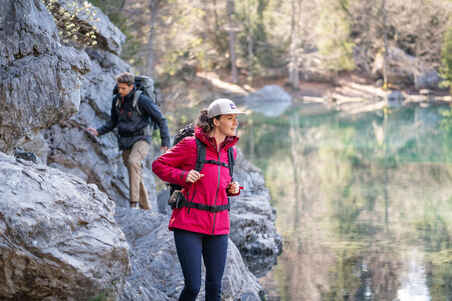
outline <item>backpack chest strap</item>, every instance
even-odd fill
[[[201,171],[205,163],[219,165],[228,168],[230,173],[231,179],[233,178],[233,172],[234,160],[233,149],[232,147],[228,149],[227,154],[228,152],[228,164],[225,163],[220,161],[214,160],[206,160],[206,146],[197,138],[196,137],[197,158],[195,168],[199,173]]]
[[[140,108],[138,104],[139,99],[142,93],[142,91],[138,90],[136,91],[135,91],[132,102],[132,110],[136,111],[140,117],[142,114]],[[122,105],[123,105],[120,97],[116,94],[114,97],[116,98],[116,106],[117,110],[121,112],[122,110]]]
[[[228,167],[229,166],[225,163],[220,161],[212,160],[205,160],[204,163],[207,164],[212,164],[226,167],[227,169]]]

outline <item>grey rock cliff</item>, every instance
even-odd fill
[[[75,22],[84,26],[82,27],[88,28],[95,31],[97,36],[96,40],[99,44],[99,47],[113,53],[119,55],[121,52],[121,47],[125,40],[125,36],[116,26],[111,23],[106,15],[102,11],[85,0],[58,0],[56,3],[75,16]]]
[[[122,162],[121,154],[118,149],[115,132],[95,138],[88,135],[83,129],[87,127],[98,127],[109,119],[112,100],[112,91],[115,82],[114,77],[121,72],[127,71],[129,66],[116,56],[104,50],[92,49],[87,52],[91,60],[91,70],[83,77],[81,89],[81,102],[79,111],[68,121],[56,124],[43,132],[49,148],[47,163],[52,166],[76,175],[91,183],[95,183],[114,200],[120,206],[128,206],[128,178],[127,171]],[[150,169],[150,157],[144,167],[145,183],[152,205],[155,199],[154,183]]]
[[[70,47],[62,46],[59,41],[56,27],[51,17],[41,1],[18,0],[16,1],[4,1],[0,13],[0,150],[9,151],[15,146],[33,139],[39,130],[47,127],[59,121],[67,119],[77,111],[80,103],[80,76],[89,70],[89,60],[87,55]]]
[[[124,236],[114,218],[115,205],[105,194],[99,191],[95,185],[88,185],[80,179],[44,165],[36,165],[25,161],[21,163],[10,157],[0,153],[0,243],[0,300],[74,300],[81,301],[103,294],[116,298],[123,289],[125,276],[129,271],[128,245]]]

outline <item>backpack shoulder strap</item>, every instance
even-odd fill
[[[228,165],[231,178],[232,182],[233,180],[233,171],[235,162],[234,157],[234,148],[232,147],[231,146],[228,150]]]
[[[203,167],[206,162],[218,164],[218,163],[219,162],[210,160],[206,161],[206,146],[197,138],[195,138],[196,142],[197,156],[195,169],[199,172],[201,171]],[[228,163],[227,167],[229,168],[229,172],[232,180],[233,178],[233,171],[235,162],[234,157],[234,149],[235,148],[231,147],[228,150]],[[224,162],[222,165],[225,166]]]
[[[199,172],[201,171],[204,165],[206,156],[206,147],[197,137],[195,138],[196,142],[197,158],[196,163],[195,170]]]
[[[114,94],[113,96],[114,106],[118,109],[116,110],[120,111],[122,105],[120,99],[117,94]]]
[[[142,115],[142,114],[138,105],[138,102],[140,97],[142,93],[142,91],[138,90],[136,90],[134,94],[133,102],[132,105],[134,110],[140,115]]]

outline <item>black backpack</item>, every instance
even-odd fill
[[[150,98],[152,102],[159,106],[160,104],[157,97],[154,87],[154,82],[152,78],[147,76],[135,76],[135,81],[134,85],[136,90],[134,97],[132,106],[135,111],[140,115],[142,115],[138,105],[137,105],[139,97],[143,94]],[[118,88],[117,83],[113,90],[113,95],[116,99],[116,106],[119,111],[122,105],[117,96],[118,92]]]
[[[199,172],[201,171],[205,163],[220,165],[228,167],[232,182],[233,180],[233,171],[235,162],[234,157],[233,147],[228,148],[228,164],[221,162],[213,160],[206,160],[206,145],[197,138],[196,139],[197,159],[196,161],[195,170]],[[180,206],[190,207],[213,212],[217,212],[225,209],[229,209],[229,203],[227,207],[221,206],[217,206],[215,207],[187,202],[180,193],[176,198],[174,192],[182,190],[182,186],[175,184],[168,184],[170,192],[170,199],[168,203],[173,209]],[[178,130],[174,138],[173,146],[180,142],[184,137],[194,136],[194,129],[193,124],[189,124],[184,127]],[[181,196],[184,200],[178,200]],[[179,202],[184,203],[186,204],[180,204]]]

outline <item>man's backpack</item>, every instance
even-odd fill
[[[228,148],[228,164],[226,165],[225,163],[212,160],[206,160],[206,145],[197,138],[196,139],[196,143],[197,157],[196,161],[195,170],[199,172],[201,171],[205,163],[221,165],[228,167],[229,171],[232,180],[233,182],[233,174],[234,164],[235,164],[233,147]],[[173,146],[180,142],[184,137],[194,136],[194,129],[193,124],[189,124],[184,127],[178,130],[174,138]],[[173,209],[176,207],[179,200],[174,200],[175,196],[175,191],[181,191],[183,187],[179,185],[175,184],[168,184],[170,191],[170,199],[168,203]],[[180,195],[177,197],[181,197],[181,193]]]
[[[142,114],[137,104],[140,96],[143,94],[150,98],[156,105],[160,105],[157,99],[156,93],[154,87],[154,82],[152,78],[147,76],[135,76],[135,82],[134,84],[136,91],[134,95],[132,107],[140,116]],[[122,105],[117,96],[118,92],[118,88],[117,83],[113,90],[113,94],[116,99],[116,106],[119,111]]]

